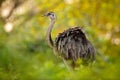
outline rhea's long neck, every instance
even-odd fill
[[[51,20],[51,21],[47,30],[47,34],[46,38],[48,43],[51,48],[53,48],[54,44],[52,39],[51,36],[52,29],[56,20]]]

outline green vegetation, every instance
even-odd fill
[[[13,8],[13,11],[7,19],[1,13],[0,17],[0,80],[119,80],[120,70],[120,18],[120,0],[58,0],[54,1],[50,0],[19,0],[17,1],[21,1],[16,8]],[[57,16],[57,20],[54,28],[53,27],[52,36],[54,40],[57,35],[57,34],[63,31],[68,28],[72,27],[77,26],[83,27],[88,38],[93,44],[95,46],[97,54],[96,61],[93,66],[89,67],[81,66],[80,70],[75,71],[74,73],[68,71],[62,61],[57,57],[53,54],[53,51],[47,44],[45,37],[46,32],[49,21],[47,18],[41,17],[44,13],[49,11],[53,11],[55,12]],[[0,13],[4,10],[6,9],[5,5],[4,7],[0,7],[1,10]],[[0,6],[4,2],[6,1],[4,0],[0,0]],[[13,25],[11,29],[12,30],[6,30],[11,27],[11,23]],[[8,3],[10,3],[14,2],[16,0],[10,0],[8,1],[13,1]],[[9,25],[5,27],[6,24],[10,24]],[[10,4],[9,6],[13,5],[14,4]]]

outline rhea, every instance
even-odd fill
[[[48,28],[47,30],[46,39],[49,45],[54,51],[55,55],[60,57],[63,61],[67,67],[68,68],[75,68],[77,65],[77,60],[82,60],[82,64],[85,64],[86,65],[94,61],[96,56],[94,55],[96,55],[94,46],[91,43],[86,37],[86,36],[82,29],[79,27],[70,28],[61,33],[59,33],[54,42],[51,37],[51,32],[54,25],[56,21],[56,16],[54,12],[49,12],[43,15],[47,17],[50,19],[50,23]]]

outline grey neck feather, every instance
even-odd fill
[[[54,46],[53,39],[52,41],[51,35],[52,29],[54,25],[55,21],[56,20],[51,20],[51,21],[47,30],[47,34],[46,39],[50,47],[53,48]]]

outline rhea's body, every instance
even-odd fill
[[[48,44],[49,44],[51,48],[53,48],[56,53],[55,53],[56,55],[61,57],[65,63],[66,65],[66,61],[69,60],[72,62],[72,66],[73,68],[76,66],[76,62],[79,58],[80,59],[83,61],[83,64],[87,64],[94,61],[95,59],[95,49],[88,39],[86,37],[84,33],[81,28],[78,27],[70,28],[61,33],[59,33],[59,34],[55,40],[55,41],[54,43],[51,37],[51,34],[52,28],[56,20],[56,17],[54,13],[52,12],[48,12],[50,13],[45,14],[45,16],[49,17],[51,21],[50,25],[49,26],[47,31],[47,35],[46,40],[47,38]]]

